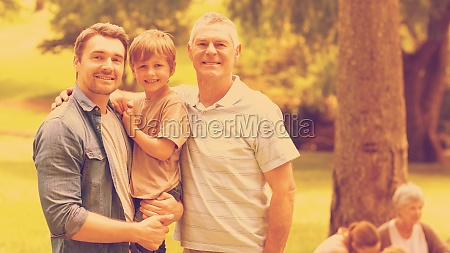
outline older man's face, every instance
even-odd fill
[[[231,76],[234,65],[239,56],[241,47],[240,45],[233,45],[230,29],[227,25],[219,24],[214,24],[212,25],[202,25],[195,30],[194,38],[192,44],[188,46],[189,55],[195,69],[199,78],[218,78]]]

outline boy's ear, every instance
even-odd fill
[[[176,67],[176,61],[174,61],[173,66],[172,70],[171,68],[170,76],[172,76],[174,74]]]

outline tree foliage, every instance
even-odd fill
[[[45,52],[49,51],[54,52],[58,52],[65,48],[72,47],[78,34],[85,28],[97,22],[108,22],[123,26],[131,38],[133,38],[146,29],[150,29],[154,28],[166,31],[174,35],[174,42],[187,41],[188,31],[186,24],[182,23],[183,13],[190,4],[190,0],[170,0],[166,1],[152,0],[145,1],[133,0],[124,1],[120,0],[48,0],[47,6],[54,14],[51,24],[52,28],[57,34],[55,38],[47,40],[41,43],[39,47]]]
[[[0,0],[0,18],[6,19],[10,19],[14,17],[14,15],[18,13],[21,10],[22,6],[15,0]]]
[[[272,97],[274,93],[285,98],[275,102],[284,107],[298,107],[300,112],[306,108],[314,113],[319,112],[324,100],[334,89],[337,72],[336,52],[337,24],[337,0],[304,0],[300,1],[290,0],[273,1],[265,0],[245,0],[237,1],[227,0],[228,8],[234,20],[238,20],[243,30],[242,34],[250,41],[251,50],[257,50],[259,58],[250,64],[244,61],[245,66],[255,66],[250,70],[242,66],[240,74],[248,79],[253,78],[259,84],[259,88]],[[405,94],[407,102],[408,138],[410,145],[410,159],[430,162],[442,160],[442,150],[437,136],[439,115],[443,93],[448,77],[445,73],[445,67],[449,66],[447,58],[447,42],[450,14],[450,0],[400,0],[400,13],[401,21],[400,32],[403,55],[405,84]],[[431,123],[424,128],[423,121]],[[270,72],[262,71],[271,68]],[[296,67],[296,72],[290,71]],[[307,101],[314,101],[312,105]],[[284,92],[279,91],[284,88]]]
[[[270,36],[281,37],[287,33],[291,33],[302,36],[308,45],[317,49],[321,46],[336,42],[337,0],[320,0],[308,1],[286,0],[275,1],[265,0],[247,0],[237,1],[227,0],[226,2],[232,18],[240,21],[242,27],[247,35],[254,37],[266,37]]]
[[[334,81],[336,70],[336,56],[337,48],[336,41],[337,1],[333,0],[298,1],[294,0],[271,1],[267,0],[245,0],[239,1],[225,0],[230,16],[240,28],[240,32],[244,37],[244,51],[242,59],[238,65],[238,73],[247,81],[271,97],[285,112],[299,113],[300,104],[307,105],[320,104],[316,102],[334,92]],[[314,110],[321,110],[324,108],[310,108]]]

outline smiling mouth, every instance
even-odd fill
[[[99,75],[95,76],[97,78],[103,80],[112,81],[110,80],[115,80],[115,78],[106,76],[97,76]]]
[[[155,79],[153,80],[145,80],[146,83],[151,83],[149,84],[154,83],[155,83],[159,81],[159,79]]]
[[[202,64],[209,65],[219,65],[222,63],[218,62],[202,62]]]

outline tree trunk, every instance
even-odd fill
[[[414,54],[404,54],[404,73],[405,97],[407,112],[407,133],[409,145],[408,156],[410,161],[429,162],[444,162],[444,157],[442,147],[437,136],[439,118],[445,87],[445,69],[448,63],[448,33],[450,17],[450,1],[447,0],[447,8],[432,8],[440,11],[430,13],[428,28],[428,38]],[[438,0],[442,2],[434,0],[431,4],[442,4],[443,0]]]
[[[333,174],[333,194],[331,208],[330,234],[335,233],[339,226],[348,226],[352,221],[367,220],[378,225],[394,216],[391,197],[397,185],[407,181],[407,149],[405,109],[399,28],[400,28],[399,0],[372,1],[350,0],[339,0],[339,22],[338,26],[339,38],[339,47],[337,93],[339,105],[336,128]]]

